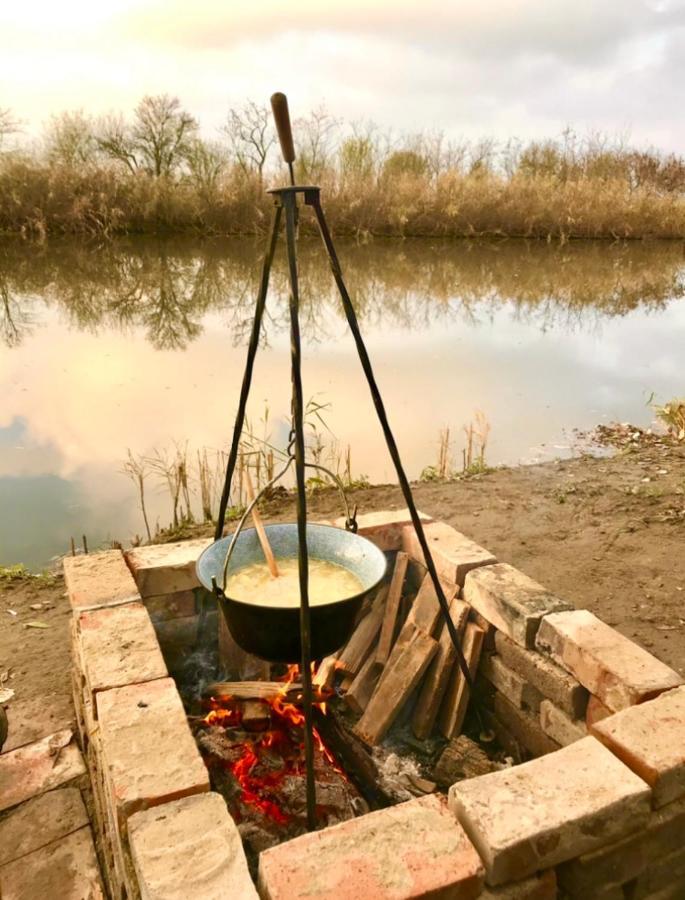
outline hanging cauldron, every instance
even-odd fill
[[[326,525],[307,524],[308,558],[326,561],[345,568],[359,580],[363,589],[355,595],[324,604],[310,605],[311,637],[311,659],[318,660],[340,648],[350,636],[355,626],[362,603],[380,584],[386,572],[386,556],[370,541],[350,531]],[[285,608],[235,600],[223,592],[218,595],[219,604],[229,630],[237,644],[246,651],[267,661],[293,663],[301,660],[300,622],[300,605]],[[232,540],[232,536],[221,539],[207,548],[197,560],[197,576],[205,588],[212,591],[214,583],[224,584],[224,568],[228,577],[249,564],[264,562],[263,553],[255,528],[248,528],[238,534],[226,567],[225,562]],[[276,559],[292,559],[298,556],[297,524],[267,525],[265,530]]]

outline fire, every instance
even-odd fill
[[[236,779],[241,789],[240,801],[244,804],[256,807],[278,824],[287,824],[292,818],[280,808],[274,797],[279,787],[287,776],[303,776],[305,772],[304,730],[305,718],[302,708],[288,699],[291,694],[290,689],[299,675],[299,666],[288,666],[281,691],[276,697],[264,699],[271,709],[271,727],[266,731],[248,735],[244,732],[236,746],[238,754],[236,761],[220,761]],[[232,696],[211,699],[212,710],[204,717],[204,725],[239,730],[242,723],[242,707]],[[332,753],[326,746],[317,729],[313,727],[312,732],[315,746],[330,766],[340,775],[346,777]],[[316,705],[325,715],[326,705],[317,691]]]

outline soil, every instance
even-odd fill
[[[420,510],[446,521],[580,608],[586,607],[685,676],[685,445],[642,436],[615,441],[622,448],[609,458],[589,456],[519,468],[505,468],[455,482],[415,485],[415,498]],[[6,749],[63,727],[71,718],[68,606],[61,577],[49,582],[33,578],[0,583],[0,689],[11,688],[16,695],[5,704],[10,720],[10,737]],[[398,486],[379,486],[350,492],[360,512],[404,506]],[[318,491],[308,502],[311,518],[333,518],[341,514],[338,495],[330,490]],[[295,515],[290,497],[266,504],[264,517],[279,522]],[[211,532],[198,525],[184,536],[189,537]],[[47,624],[47,629],[26,627],[31,620]],[[30,609],[36,603],[44,604],[40,610]]]

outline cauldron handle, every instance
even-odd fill
[[[357,507],[356,504],[350,515],[350,509],[343,482],[337,474],[323,466],[319,464],[305,462],[305,467],[312,468],[325,472],[334,482],[341,496],[345,512],[345,529],[353,533],[357,533],[358,527],[356,519],[357,513]]]

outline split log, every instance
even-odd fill
[[[383,665],[387,662],[394,640],[397,619],[408,562],[408,555],[400,550],[397,555],[392,577],[388,591],[381,631],[375,654],[375,659],[378,664]]]
[[[433,777],[440,787],[448,788],[457,781],[475,777],[495,771],[498,767],[478,744],[465,735],[460,735],[449,743],[443,751],[433,771]]]
[[[373,653],[367,659],[345,694],[344,699],[348,706],[359,715],[364,712],[375,690],[383,670],[377,665]]]
[[[428,635],[436,637],[436,630],[439,634],[439,627],[441,620],[441,609],[431,576],[426,575],[411,607],[405,623],[399,634],[397,641],[403,643],[410,638],[414,628],[418,628]],[[459,592],[459,587],[455,584],[449,584],[440,580],[448,605]]]
[[[441,733],[449,739],[455,738],[460,734],[468,705],[470,690],[457,660],[454,665],[454,673],[445,694],[438,718],[438,726]],[[484,632],[471,622],[467,622],[462,649],[470,673],[473,679],[477,670],[484,638]]]
[[[283,682],[257,681],[237,681],[235,682],[219,682],[208,685],[204,692],[205,697],[231,697],[241,700],[260,699],[269,700],[284,694],[290,698],[295,697],[302,692],[302,685],[298,683],[287,684]]]
[[[456,660],[456,650],[445,623],[439,636],[438,649],[425,676],[413,716],[412,729],[415,736],[420,739],[426,739],[432,731]],[[470,606],[464,602],[455,598],[450,602],[450,616],[461,641],[465,632]]]
[[[382,586],[377,594],[370,611],[360,622],[339,656],[337,668],[343,673],[349,675],[356,675],[367,657],[377,637],[383,621],[385,604],[388,593],[388,586]]]
[[[267,730],[271,722],[271,708],[263,699],[251,699],[241,702],[241,724],[246,731],[253,732],[263,731]]]
[[[322,689],[328,689],[332,688],[335,674],[337,670],[338,662],[337,655],[333,654],[323,659],[319,665],[312,679],[312,684]]]
[[[402,708],[420,681],[437,649],[438,642],[417,629],[410,640],[404,646],[398,647],[393,659],[389,660],[380,682],[354,731],[367,743],[373,745],[379,742],[387,732]]]

